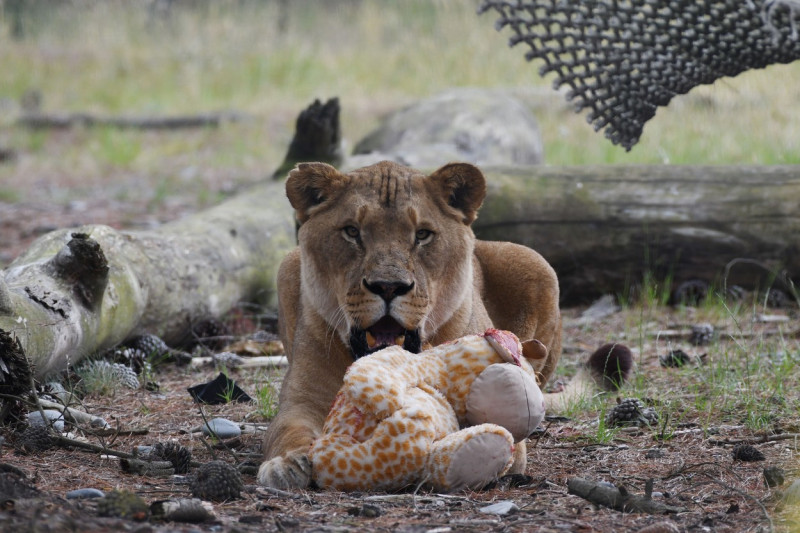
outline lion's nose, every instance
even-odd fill
[[[394,298],[405,294],[412,290],[414,286],[414,282],[408,283],[400,281],[382,281],[368,282],[365,278],[363,281],[365,287],[371,292],[379,296],[388,303]]]

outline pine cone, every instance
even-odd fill
[[[119,380],[120,384],[132,389],[138,389],[140,385],[137,373],[130,367],[119,363],[110,363],[111,370],[115,378]],[[97,361],[101,363],[105,361]]]
[[[206,500],[223,501],[239,498],[241,491],[244,487],[240,474],[236,468],[222,461],[212,461],[201,466],[190,483],[190,489],[193,496]]]
[[[678,368],[682,367],[692,362],[692,357],[688,354],[679,349],[675,350],[672,350],[665,355],[659,357],[659,362],[661,366],[667,368],[667,367]]]
[[[226,342],[225,336],[230,335],[230,330],[227,325],[218,319],[214,318],[210,318],[201,321],[192,326],[192,334],[195,341],[204,347],[212,351],[220,350],[225,346]]]
[[[646,407],[638,398],[629,398],[623,399],[617,398],[617,405],[612,408],[606,415],[605,422],[607,427],[627,426],[636,426],[653,425],[658,422],[658,413],[651,407]]]
[[[176,474],[184,474],[189,471],[192,455],[188,449],[177,443],[173,442],[159,443],[154,444],[151,454],[151,460],[159,460],[168,461],[173,464]]]
[[[97,501],[97,510],[99,516],[112,517],[142,521],[147,519],[149,514],[149,506],[136,494],[126,491],[113,490]]]
[[[692,345],[697,346],[708,345],[714,337],[715,331],[713,326],[707,323],[703,323],[692,326],[689,340]]]
[[[142,351],[148,357],[157,358],[169,353],[170,349],[160,337],[150,334],[146,334],[136,337],[125,343],[125,346],[134,349]]]
[[[761,451],[751,445],[745,444],[738,444],[734,446],[732,453],[734,460],[746,461],[747,462],[765,460],[765,457]]]
[[[695,279],[682,282],[674,291],[672,297],[672,303],[676,305],[684,305],[692,307],[696,307],[707,298],[709,291],[709,284],[702,280]]]
[[[51,433],[48,427],[44,424],[29,424],[23,431],[19,433],[17,442],[20,449],[26,453],[32,453],[45,451],[51,448],[55,445],[55,438]]]
[[[138,389],[140,385],[137,374],[132,368],[120,363],[113,363],[103,360],[97,360],[88,362],[77,371],[78,374],[86,374],[94,372],[106,378],[114,379],[118,384],[133,389]]]
[[[148,355],[145,351],[137,348],[123,346],[113,350],[110,359],[116,363],[123,364],[132,368],[137,374],[141,373],[145,369],[149,370]]]
[[[155,335],[149,334],[144,334],[124,343],[127,347],[142,351],[146,356],[149,361],[156,365],[162,362],[174,361],[180,364],[184,364],[191,360],[191,355],[183,351],[170,348],[162,339]]]

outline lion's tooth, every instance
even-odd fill
[[[405,335],[399,335],[401,336],[397,336],[395,340],[395,344],[399,346],[403,346],[405,338]]]
[[[377,341],[375,337],[368,331],[366,333],[366,340],[369,348],[374,348],[377,343]]]

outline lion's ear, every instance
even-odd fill
[[[340,187],[345,177],[330,165],[323,163],[300,163],[294,169],[290,171],[286,183],[286,194],[292,206],[296,211],[297,220],[301,224],[307,220],[311,211],[314,207],[323,203],[334,191]]]
[[[463,223],[471,224],[477,216],[477,212],[483,201],[486,193],[486,182],[482,173],[476,166],[466,163],[449,163],[431,174],[430,179],[439,186],[447,204],[463,213]]]

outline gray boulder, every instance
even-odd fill
[[[383,124],[359,142],[345,164],[346,169],[353,169],[386,159],[417,168],[436,168],[449,161],[470,162],[477,165],[530,165],[543,163],[543,146],[537,122],[529,109],[518,100],[499,90],[469,89],[452,89],[393,113],[385,119]]]

